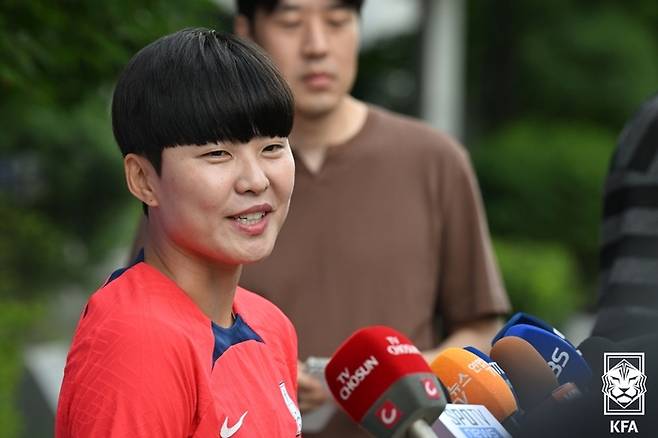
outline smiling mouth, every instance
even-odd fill
[[[244,214],[237,216],[232,217],[232,219],[243,225],[252,225],[257,223],[266,216],[267,212],[256,212],[254,213]]]

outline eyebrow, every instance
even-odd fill
[[[292,2],[280,1],[277,5],[272,12],[274,13],[278,13],[295,11],[299,11],[304,8],[300,5]],[[323,9],[326,10],[350,9],[350,7],[344,3],[338,0],[336,0]]]

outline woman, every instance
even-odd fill
[[[237,286],[242,265],[262,259],[270,253],[287,214],[294,178],[294,165],[287,137],[292,127],[293,103],[289,88],[270,62],[258,49],[234,37],[203,29],[189,29],[161,38],[138,52],[122,72],[113,95],[112,116],[115,137],[123,155],[128,190],[143,203],[148,220],[146,244],[142,256],[131,266],[116,272],[90,299],[79,322],[68,357],[56,420],[56,437],[166,437],[299,436],[302,421],[296,404],[296,335],[290,322],[272,303]]]

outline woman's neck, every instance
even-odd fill
[[[159,236],[153,236],[153,232],[149,230],[144,250],[145,262],[154,267],[171,279],[187,294],[206,316],[218,325],[224,327],[230,327],[233,322],[232,310],[235,293],[241,271],[241,265],[222,265],[218,263],[184,251],[166,239]]]

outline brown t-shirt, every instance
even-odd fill
[[[317,175],[310,173],[301,160],[296,157],[296,181],[288,218],[281,231],[272,254],[261,262],[244,267],[241,285],[266,297],[284,311],[292,321],[298,333],[300,360],[310,356],[329,356],[357,328],[377,324],[390,326],[404,333],[422,350],[438,346],[436,323],[439,316],[448,330],[458,323],[509,311],[509,305],[493,255],[479,191],[466,151],[451,139],[420,122],[370,106],[363,129],[346,143],[329,149],[323,166]],[[349,436],[332,428],[325,436]]]

